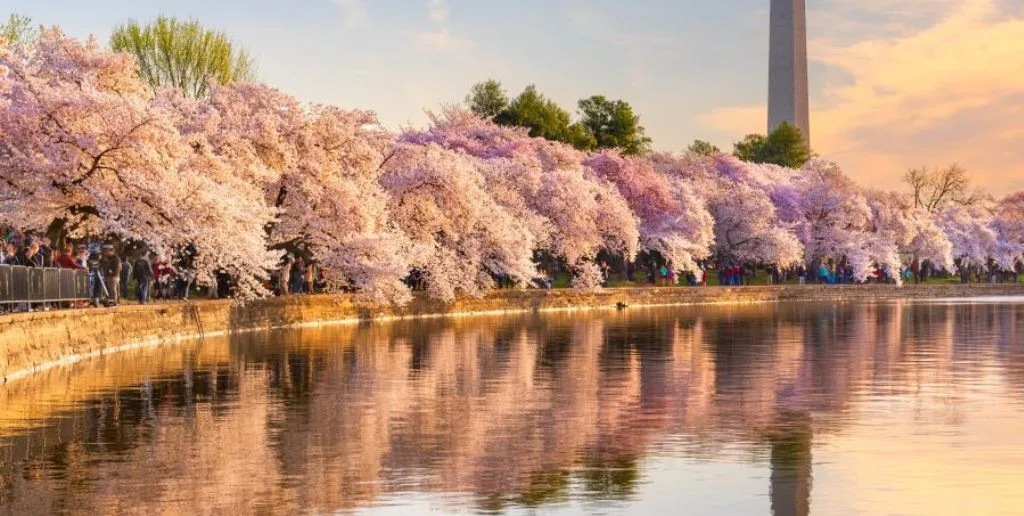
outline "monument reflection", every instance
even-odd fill
[[[1020,396],[1024,380],[1019,322],[1024,315],[1019,305],[891,304],[764,305],[430,320],[254,334],[149,352],[65,371],[6,388],[0,399],[6,408],[0,421],[0,510],[18,514],[56,512],[317,512],[404,505],[426,494],[444,510],[469,509],[485,512],[541,507],[587,513],[587,508],[628,508],[642,499],[650,483],[680,481],[646,466],[654,458],[687,460],[697,464],[737,463],[766,468],[764,509],[778,515],[809,514],[815,498],[815,455],[820,446],[861,425],[867,404],[937,391],[943,396],[945,424],[957,425],[969,388],[986,386]]]

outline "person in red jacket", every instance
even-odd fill
[[[171,289],[173,277],[175,276],[175,269],[164,257],[160,256],[153,262],[153,279],[155,286],[155,294],[154,298],[159,299],[171,299]]]
[[[79,269],[81,268],[75,258],[75,249],[72,243],[66,243],[62,250],[58,251],[55,251],[54,264],[56,266],[63,269]]]

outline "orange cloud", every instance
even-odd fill
[[[935,166],[958,162],[973,172],[979,183],[997,194],[1024,188],[1024,9],[1017,8],[1016,16],[1011,16],[994,0],[963,0],[947,15],[927,29],[908,34],[864,39],[848,44],[836,44],[824,39],[810,42],[811,60],[844,71],[852,80],[839,84],[828,84],[812,101],[812,144],[818,153],[842,163],[846,170],[865,184],[896,189],[898,178],[906,168],[926,165]],[[741,134],[762,130],[766,118],[764,106],[736,106],[710,111],[699,120],[714,130]]]

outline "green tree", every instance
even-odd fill
[[[713,156],[721,153],[721,150],[716,146],[704,140],[696,139],[687,149],[688,153],[704,156]]]
[[[484,118],[493,118],[497,116],[507,109],[509,105],[509,98],[501,82],[490,78],[489,80],[475,84],[466,98],[466,104],[473,113]]]
[[[499,125],[522,127],[528,129],[530,136],[566,143],[580,150],[592,150],[596,148],[619,148],[626,154],[640,154],[649,150],[651,141],[645,134],[639,118],[628,103],[620,100],[610,100],[603,96],[595,96],[579,101],[580,121],[574,122],[569,112],[539,92],[535,85],[528,86],[517,96],[510,100],[502,84],[498,80],[491,79],[473,85],[464,102],[474,114],[486,118],[492,118]]]
[[[115,28],[111,38],[112,50],[133,54],[140,74],[154,89],[171,86],[181,89],[188,97],[199,98],[207,95],[210,80],[222,84],[253,81],[255,77],[255,65],[253,59],[243,48],[236,46],[225,33],[206,29],[196,20],[185,21],[160,15],[153,23],[142,25],[133,20]]]
[[[591,132],[584,126],[580,123],[572,123],[566,130],[566,137],[564,142],[579,150],[587,151],[597,148],[597,141]]]
[[[733,155],[744,161],[751,162],[760,162],[759,160],[766,142],[766,136],[759,134],[747,134],[742,141],[734,143]]]
[[[530,85],[525,88],[523,92],[510,102],[507,108],[495,117],[495,122],[504,125],[523,127],[529,129],[530,136],[543,138],[570,144],[579,149],[586,150],[594,148],[596,143],[591,135],[582,127],[577,124],[573,124],[569,113],[555,103],[538,92],[535,85]]]
[[[640,117],[636,115],[630,104],[621,100],[610,100],[603,96],[597,95],[577,102],[581,118],[580,122],[594,138],[597,148],[614,148],[621,149],[624,154],[638,155],[650,150],[651,139],[645,135],[645,130],[640,124]]]
[[[760,163],[770,163],[795,168],[802,167],[810,158],[812,154],[800,130],[794,125],[788,122],[784,122],[767,136],[756,134],[747,135],[743,140],[734,144],[733,155],[745,161]]]
[[[39,34],[38,28],[33,25],[31,19],[20,14],[12,13],[8,18],[6,22],[0,23],[0,38],[7,42],[13,48],[33,46],[38,40]]]

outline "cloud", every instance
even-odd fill
[[[445,24],[448,20],[448,11],[444,0],[428,0],[427,3],[428,16],[431,21],[438,24]]]
[[[627,32],[623,29],[621,20],[617,20],[592,3],[579,0],[568,1],[565,13],[568,20],[579,33],[616,49],[622,53],[627,61],[626,69],[631,84],[635,86],[649,85],[655,77],[659,75],[660,67],[664,66],[665,54],[678,48],[679,42],[673,38],[655,34]]]
[[[414,36],[415,43],[421,48],[437,51],[448,51],[465,49],[473,46],[473,42],[467,39],[455,37],[446,28],[438,31],[416,33]]]
[[[362,0],[329,0],[334,4],[338,6],[342,11],[345,25],[350,28],[364,28],[369,26],[369,20],[367,10]]]
[[[1024,188],[1024,159],[1022,125],[1024,118],[1024,6],[1010,7],[995,0],[963,0],[956,2],[937,0],[879,1],[923,14],[929,4],[944,9],[945,14],[928,27],[892,26],[856,41],[846,41],[846,36],[815,39],[810,43],[811,60],[849,75],[841,84],[826,84],[823,91],[812,100],[812,143],[816,151],[839,162],[861,182],[881,187],[896,188],[892,180],[908,167],[959,162],[973,172],[980,183],[997,193]],[[698,120],[707,127],[737,135],[764,130],[765,110],[764,106],[732,106],[708,112]]]
[[[445,0],[427,0],[426,4],[428,20],[434,25],[435,30],[419,32],[413,34],[414,43],[420,48],[429,50],[442,52],[466,49],[474,45],[474,41],[452,35],[449,25],[449,11]]]
[[[906,36],[928,28],[955,12],[958,7],[963,4],[963,0],[874,0],[867,2],[860,0],[822,0],[809,7],[808,19],[811,24],[810,30],[812,38],[825,38],[833,41],[850,43],[874,38]]]

